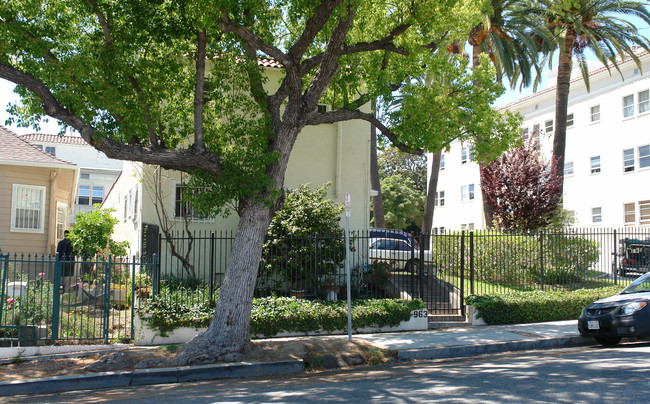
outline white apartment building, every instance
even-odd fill
[[[23,139],[41,148],[59,159],[73,163],[80,167],[79,183],[73,211],[70,217],[70,224],[74,223],[76,216],[79,212],[86,212],[92,210],[94,204],[102,203],[106,195],[122,171],[123,161],[108,158],[105,154],[88,145],[80,136],[67,135],[63,136],[37,133],[19,136]]]
[[[577,221],[575,227],[621,228],[625,226],[650,226],[650,53],[644,51],[637,53],[642,62],[642,72],[630,58],[619,65],[623,78],[612,66],[610,74],[604,66],[590,70],[590,92],[587,92],[582,78],[577,71],[572,78],[568,108],[565,164],[564,207],[575,212]],[[438,200],[433,221],[433,232],[485,228],[478,163],[469,160],[471,145],[454,142],[443,157],[438,185]],[[550,159],[554,133],[555,85],[502,107],[523,115],[522,135],[538,137],[543,150]],[[555,83],[554,71],[549,76],[549,83]]]

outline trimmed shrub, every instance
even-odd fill
[[[492,295],[470,296],[466,298],[466,303],[475,307],[479,316],[483,318],[486,323],[491,325],[556,321],[577,319],[585,306],[593,301],[607,297],[620,292],[624,286],[612,286],[598,289],[581,289],[569,292],[565,291],[534,291],[518,292],[501,295]]]
[[[520,235],[474,232],[474,277],[479,281],[504,285],[514,285],[565,284],[583,281],[588,270],[598,261],[600,253],[598,243],[582,237],[564,234],[548,233]],[[460,274],[460,255],[461,243],[459,234],[433,237],[432,249],[436,262],[455,275]],[[465,237],[466,256],[465,269],[469,270],[469,237]]]

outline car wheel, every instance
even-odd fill
[[[595,337],[595,340],[599,343],[604,346],[615,346],[621,341],[621,337]]]

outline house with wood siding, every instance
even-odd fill
[[[54,254],[59,240],[63,238],[63,231],[68,227],[69,219],[76,197],[76,191],[80,172],[76,165],[57,158],[22,139],[14,133],[0,126],[0,252],[15,254]]]

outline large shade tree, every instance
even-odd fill
[[[179,363],[238,359],[248,344],[252,297],[265,234],[276,210],[280,207],[288,159],[298,134],[304,127],[356,119],[368,121],[403,150],[419,152],[446,144],[448,135],[428,124],[430,117],[407,108],[401,118],[396,110],[393,117],[404,124],[388,127],[363,108],[370,100],[390,95],[393,90],[421,73],[422,66],[439,65],[437,51],[447,38],[459,37],[477,22],[480,0],[419,0],[403,2],[376,0],[301,0],[187,1],[137,0],[72,2],[60,0],[2,2],[0,15],[0,77],[16,83],[23,104],[12,107],[18,124],[29,125],[46,114],[77,130],[85,141],[111,158],[138,161],[192,174],[206,199],[196,203],[206,209],[214,205],[213,215],[231,202],[240,220],[212,321],[207,331],[184,346],[175,359]],[[409,86],[408,97],[424,99],[434,95],[426,87]],[[264,65],[283,69],[279,82],[267,82]],[[490,132],[486,145],[501,144],[498,132]],[[316,107],[323,102],[333,107],[325,112]],[[421,120],[417,131],[407,130]]]
[[[536,0],[528,2],[521,12],[537,17],[549,31],[552,42],[547,44],[551,50],[549,62],[553,62],[553,52],[558,52],[555,113],[555,122],[553,146],[553,160],[562,179],[562,186],[559,191],[562,196],[563,189],[566,136],[566,125],[570,84],[574,58],[576,59],[587,89],[589,92],[589,71],[587,61],[587,51],[591,51],[608,70],[614,68],[618,70],[618,65],[624,60],[630,58],[641,68],[641,63],[633,48],[636,45],[648,50],[650,43],[638,30],[629,17],[636,17],[650,25],[650,14],[644,1],[594,0]]]

